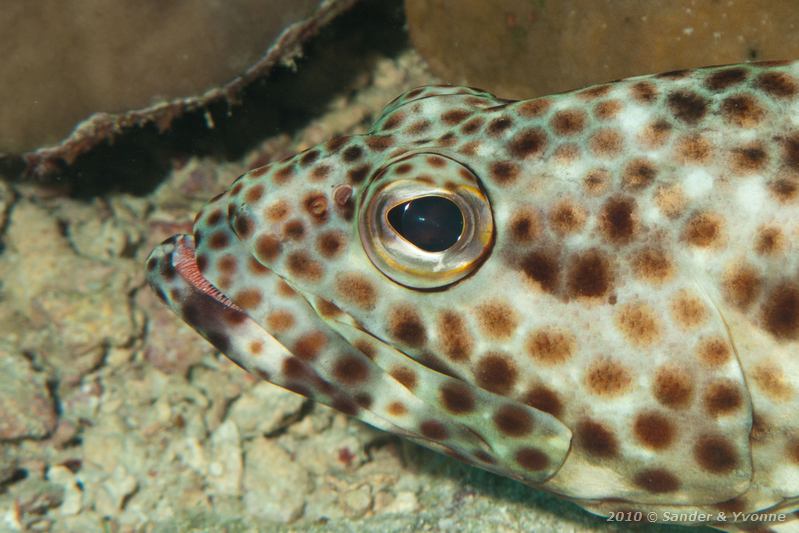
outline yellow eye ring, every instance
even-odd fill
[[[438,154],[416,153],[391,162],[378,172],[368,187],[359,214],[359,231],[365,251],[372,263],[386,276],[396,282],[412,288],[431,289],[447,286],[465,277],[476,269],[489,252],[493,239],[493,217],[488,199],[480,188],[478,179],[469,169],[450,158]],[[392,222],[390,213],[402,204],[435,197],[444,199],[457,208],[461,215],[462,229],[454,242],[444,249],[425,249],[407,238]]]

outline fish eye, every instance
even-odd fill
[[[480,187],[479,179],[471,170],[453,159],[438,154],[418,153],[391,162],[377,172],[366,188],[359,211],[359,232],[364,249],[371,262],[385,275],[397,283],[413,288],[429,289],[443,287],[458,281],[476,270],[488,254],[493,240],[493,221],[490,203]]]
[[[407,201],[392,208],[388,211],[388,220],[391,226],[403,237],[411,243],[421,249],[430,252],[440,252],[446,250],[456,243],[462,233],[464,225],[463,215],[457,205],[452,201],[440,196],[424,196],[419,198]]]

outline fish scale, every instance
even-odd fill
[[[746,64],[644,76],[526,101],[508,101],[469,87],[430,86],[411,90],[389,103],[368,134],[337,138],[246,174],[201,211],[194,225],[195,242],[180,237],[156,249],[148,261],[148,280],[176,313],[248,370],[269,369],[261,376],[381,427],[485,468],[569,498],[602,515],[628,509],[658,513],[702,511],[716,528],[755,526],[759,520],[737,525],[718,517],[718,512],[793,511],[799,496],[799,356],[799,163],[799,64],[784,62]],[[426,217],[442,217],[436,227],[452,223],[461,235],[444,250],[429,250],[413,241],[425,231]],[[419,231],[405,232],[387,212],[421,198],[429,200],[424,211],[406,210]],[[795,521],[768,525],[790,531]],[[230,323],[230,308],[246,327]],[[197,301],[205,312],[198,321]]]

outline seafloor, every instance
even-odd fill
[[[633,525],[609,523],[555,497],[467,466],[411,444],[245,374],[170,313],[145,286],[143,262],[152,247],[173,233],[187,230],[197,208],[249,167],[304,149],[335,135],[364,131],[381,106],[405,89],[435,81],[412,50],[370,58],[367,69],[344,84],[317,116],[291,131],[276,130],[242,157],[227,161],[215,154],[169,161],[173,168],[148,195],[123,192],[137,187],[115,187],[69,196],[55,183],[0,182],[0,215],[3,249],[0,255],[0,481],[0,530],[73,532],[196,531],[458,531],[629,531]],[[676,531],[682,528],[644,526],[641,531]],[[123,167],[130,163],[121,157],[107,168]]]

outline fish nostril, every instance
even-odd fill
[[[322,216],[326,212],[327,206],[325,198],[318,198],[313,201],[309,207],[310,212],[318,217]]]
[[[315,224],[321,224],[327,221],[328,217],[328,199],[322,192],[314,191],[306,195],[303,201],[304,209],[308,213]]]
[[[334,201],[338,206],[342,207],[347,205],[350,200],[352,196],[353,190],[352,186],[344,184],[346,185],[340,185],[336,187],[333,193],[333,197]]]

